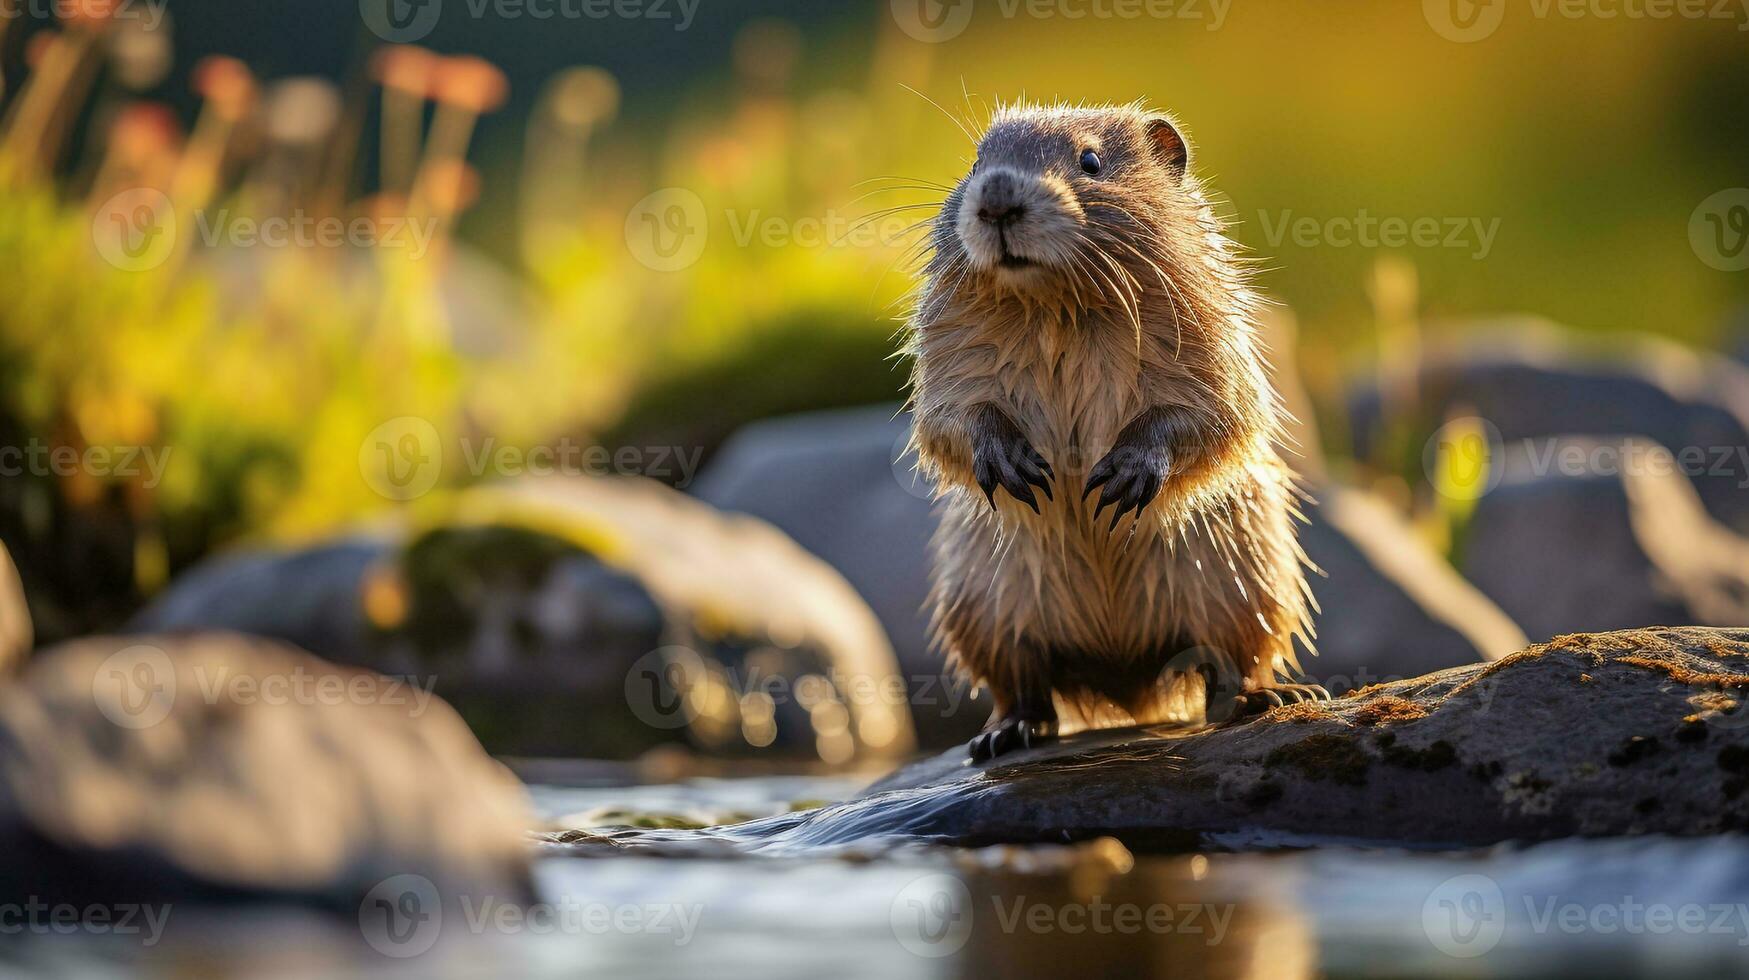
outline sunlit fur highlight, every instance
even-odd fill
[[[1294,636],[1310,647],[1309,598],[1295,532],[1297,495],[1293,475],[1278,454],[1282,415],[1255,324],[1259,301],[1197,178],[1166,165],[1150,133],[1166,118],[1139,105],[1091,108],[1018,104],[997,110],[979,144],[978,166],[949,195],[935,223],[905,350],[912,358],[913,445],[940,498],[941,524],[933,542],[932,634],[960,672],[992,692],[1000,715],[1028,685],[1049,684],[1065,729],[1194,717],[1204,708],[1201,678],[1165,668],[1208,659],[1251,690],[1298,671]],[[1095,523],[1097,493],[1083,501],[1082,485],[1123,427],[1149,407],[1178,405],[1196,418],[1196,452],[1178,461],[1155,500],[1108,531],[1109,510]],[[999,488],[994,511],[971,475],[970,413],[987,402],[1004,410],[1055,469],[1054,501],[1040,495],[1038,515]],[[1014,270],[993,264],[992,249],[963,227],[981,177],[999,167],[1031,176],[1029,207],[1043,209],[1044,221],[1015,229],[1010,245],[1045,263]],[[1105,171],[1095,179],[1080,172],[1077,160],[1086,147],[1097,149]]]

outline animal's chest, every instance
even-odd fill
[[[1041,330],[1024,352],[1010,364],[1010,395],[1029,437],[1047,454],[1073,457],[1065,461],[1071,469],[1084,470],[1092,461],[1086,455],[1107,450],[1121,427],[1141,410],[1140,362],[1133,349],[1113,341],[1108,331],[1096,324],[1055,326]]]

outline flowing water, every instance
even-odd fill
[[[1578,840],[1455,854],[1249,841],[1246,852],[1136,856],[1115,841],[959,850],[885,841],[820,849],[794,833],[794,809],[854,796],[861,784],[844,778],[766,777],[645,786],[534,786],[532,794],[545,828],[536,871],[543,903],[531,909],[484,901],[440,915],[429,948],[360,941],[363,930],[267,910],[201,914],[212,925],[145,950],[137,940],[24,935],[0,947],[0,966],[7,975],[492,977],[653,976],[753,977],[1308,976],[1384,977],[1749,975],[1749,847],[1742,838]],[[696,826],[724,820],[744,822],[705,830]]]

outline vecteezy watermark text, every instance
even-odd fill
[[[1338,248],[1358,247],[1376,249],[1432,248],[1465,249],[1476,260],[1485,259],[1491,251],[1501,223],[1499,218],[1376,216],[1363,207],[1355,215],[1320,218],[1295,214],[1292,210],[1257,212],[1266,238],[1271,249],[1278,249],[1287,241],[1301,248],[1329,247]]]
[[[1634,21],[1705,20],[1735,21],[1739,31],[1749,30],[1749,0],[1533,0],[1521,5],[1518,0],[1423,0],[1423,12],[1428,23],[1442,38],[1461,43],[1481,41],[1498,31],[1510,8],[1528,12],[1535,20],[1544,21],[1553,19],[1576,20],[1585,19]]]
[[[69,903],[51,903],[30,895],[24,902],[0,903],[0,936],[33,935],[98,935],[139,936],[144,947],[154,947],[160,940],[172,908],[169,904],[158,905],[129,903],[80,905]]]
[[[1021,18],[1074,21],[1093,20],[1122,21],[1155,20],[1200,21],[1208,31],[1217,31],[1224,25],[1233,0],[995,0],[994,7],[1003,19],[1010,20]],[[971,22],[976,0],[891,0],[892,13],[901,30],[916,40],[932,43],[946,42],[961,34]]]
[[[227,209],[211,213],[197,212],[196,221],[200,242],[209,249],[223,245],[240,248],[262,247],[275,248],[336,249],[341,247],[403,249],[416,261],[425,257],[438,233],[438,221],[434,218],[419,219],[393,216],[383,218],[310,215],[299,210],[289,215],[259,218],[232,215]]]
[[[222,664],[214,668],[198,663],[179,676],[176,665],[164,649],[140,643],[111,653],[98,667],[92,679],[92,696],[100,712],[115,725],[131,729],[151,728],[168,718],[179,698],[193,697],[208,705],[329,706],[370,704],[405,707],[410,718],[423,716],[433,699],[436,677],[401,677],[362,672],[343,674],[312,671],[298,665],[287,671],[260,673],[234,672]],[[179,682],[191,678],[192,685]]]
[[[360,930],[367,943],[383,955],[395,958],[414,958],[433,948],[444,931],[445,908],[459,906],[463,916],[462,927],[471,936],[516,934],[582,936],[617,934],[666,937],[677,947],[691,943],[705,910],[702,903],[619,903],[562,895],[551,901],[502,900],[492,895],[455,894],[447,904],[433,881],[421,874],[395,875],[376,884],[361,900],[358,911]]]
[[[808,707],[836,701],[853,708],[908,705],[912,710],[941,708],[941,717],[956,716],[971,690],[961,682],[950,682],[937,674],[924,674],[908,678],[893,674],[870,674],[831,669],[798,677],[752,667],[740,671],[719,663],[711,663],[688,647],[676,645],[653,650],[634,661],[625,678],[625,697],[635,716],[655,729],[678,729],[693,723],[706,700],[719,695],[739,705],[759,705],[768,711],[779,705],[795,703]]]
[[[890,924],[896,939],[911,953],[928,958],[948,957],[965,946],[980,919],[1007,936],[1025,933],[1040,935],[1175,935],[1200,937],[1209,946],[1219,945],[1227,934],[1236,905],[1209,903],[1143,903],[1110,901],[1100,894],[1083,901],[1041,901],[1023,896],[990,895],[992,917],[979,917],[968,888],[957,876],[933,873],[911,881],[896,895],[890,906]]]
[[[449,9],[477,21],[490,17],[503,20],[531,20],[541,22],[603,22],[609,20],[640,20],[669,24],[677,32],[688,31],[695,19],[702,0],[460,0],[449,0]],[[383,40],[393,43],[412,43],[422,40],[434,30],[444,14],[446,0],[359,0],[360,13],[367,27]]]
[[[1509,902],[1499,883],[1485,874],[1466,874],[1447,879],[1429,893],[1422,908],[1423,931],[1437,950],[1457,958],[1475,958],[1489,953],[1504,939],[1510,925],[1515,932],[1541,936],[1549,934],[1731,936],[1739,947],[1749,946],[1749,905],[1742,903],[1676,903],[1645,901],[1630,894],[1592,902],[1562,901],[1554,895],[1521,894]]]
[[[34,476],[67,478],[80,475],[104,478],[140,479],[143,488],[152,489],[159,485],[170,460],[172,447],[124,446],[89,446],[81,448],[64,445],[52,446],[33,438],[22,446],[0,446],[0,477]]]
[[[724,209],[720,228],[725,228],[737,248],[872,249],[905,246],[922,226],[914,219],[900,215],[858,216],[830,210],[821,215],[788,216],[753,210]],[[629,210],[624,228],[625,241],[632,256],[648,268],[662,272],[680,271],[698,262],[712,234],[712,215],[701,197],[686,188],[674,187],[652,192]]]
[[[156,29],[163,21],[168,0],[14,0],[8,3],[0,3],[0,20],[29,18],[35,20],[65,20],[106,14],[112,20],[140,20],[148,31]]]
[[[562,896],[555,901],[526,904],[498,901],[489,896],[477,901],[462,895],[461,904],[468,931],[474,934],[592,935],[627,934],[666,936],[678,947],[691,942],[703,913],[702,904],[620,904],[598,901],[583,901],[570,896]]]
[[[476,441],[466,438],[458,441],[469,475],[476,478],[492,475],[504,477],[570,475],[642,475],[666,480],[673,479],[676,486],[683,489],[691,484],[702,461],[703,447],[660,446],[611,448],[597,444],[587,444],[565,437],[553,443],[529,447],[501,444],[493,436]]]
[[[529,446],[502,443],[495,437],[475,438],[463,436],[455,447],[470,478],[639,475],[661,480],[684,490],[695,478],[702,461],[703,447],[663,446],[605,446],[563,437],[553,442]],[[443,472],[446,453],[443,438],[434,424],[415,415],[388,420],[371,431],[360,444],[358,460],[361,474],[372,490],[391,500],[412,500],[434,489]]]
[[[441,226],[437,218],[313,215],[298,209],[290,214],[259,217],[233,214],[229,209],[201,210],[192,214],[195,239],[206,248],[298,248],[306,250],[352,248],[404,251],[415,262],[427,257]],[[159,268],[177,254],[179,237],[184,234],[188,223],[167,194],[151,187],[134,187],[113,194],[92,214],[91,238],[99,256],[115,268],[134,273]]]
[[[1491,422],[1474,416],[1449,420],[1427,440],[1423,453],[1423,465],[1429,480],[1444,496],[1472,501],[1497,487],[1509,469],[1517,476],[1536,478],[1555,476],[1573,478],[1596,477],[1648,478],[1731,479],[1738,490],[1749,489],[1749,444],[1690,445],[1672,448],[1650,440],[1632,437],[1612,438],[1549,437],[1505,443]],[[1439,479],[1442,471],[1456,478]]]

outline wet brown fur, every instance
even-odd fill
[[[932,633],[961,673],[993,692],[998,717],[1047,692],[1069,728],[1192,717],[1202,713],[1203,686],[1196,674],[1175,669],[1205,663],[1245,690],[1271,686],[1298,669],[1293,636],[1309,643],[1308,596],[1295,529],[1297,490],[1277,448],[1281,413],[1255,323],[1259,302],[1188,162],[1188,150],[1169,119],[1139,107],[1016,106],[998,110],[979,144],[979,165],[953,191],[931,230],[932,248],[906,345],[913,362],[914,447],[937,489],[942,520],[933,544]],[[1173,465],[1157,497],[1108,531],[1111,508],[1094,520],[1099,493],[1082,500],[1082,484],[1128,422],[1159,406],[1172,406],[1189,422],[1173,447]],[[1027,204],[1049,212],[1042,241],[1021,244],[1046,262],[1017,272],[989,265],[956,231],[965,199],[988,167],[1010,168],[1037,177]],[[1038,495],[1039,515],[999,487],[992,507],[972,476],[971,425],[986,404],[1005,412],[1054,469],[1053,500]],[[1098,178],[1082,174],[1076,160],[1090,146],[1106,165]]]

